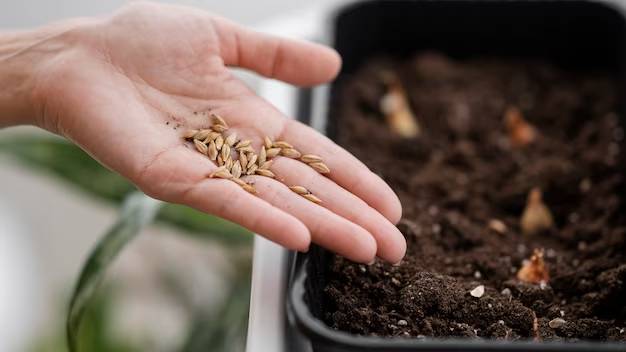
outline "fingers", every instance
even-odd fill
[[[245,179],[253,179],[260,198],[287,212],[301,220],[310,229],[312,240],[316,243],[341,255],[356,262],[368,263],[374,260],[377,250],[376,242],[370,233],[361,227],[323,207],[309,201],[291,191],[287,186],[270,178],[258,176],[249,176]]]
[[[395,224],[400,220],[402,212],[400,201],[393,191],[380,177],[373,173],[361,162],[348,152],[315,130],[296,121],[290,120],[285,120],[285,125],[280,138],[289,142],[303,154],[315,154],[323,158],[324,162],[331,170],[327,176],[345,189],[353,193],[382,214],[390,221]]]
[[[282,157],[278,157],[274,161],[271,168],[274,173],[280,177],[282,182],[289,186],[299,185],[303,186],[323,201],[322,206],[342,217],[364,228],[374,237],[377,243],[377,251],[376,255],[380,258],[392,263],[397,263],[403,258],[406,250],[406,241],[400,231],[382,215],[359,198],[338,185],[331,180],[318,174],[315,170],[296,160]]]
[[[341,60],[336,51],[324,46],[308,42],[277,37],[257,32],[221,18],[216,18],[214,22],[220,41],[221,54],[224,61],[227,65],[237,66],[249,69],[267,77],[274,78],[293,84],[306,86],[319,84],[332,80],[337,74],[341,65]]]
[[[233,182],[228,180],[207,178],[210,173],[218,167],[203,155],[181,145],[160,154],[145,167],[143,172],[135,178],[135,181],[144,192],[156,198],[187,205],[206,213],[212,214],[236,223],[281,245],[293,250],[306,251],[310,245],[311,236],[306,226],[293,216],[281,210],[245,191]]]

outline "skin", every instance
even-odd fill
[[[393,263],[400,262],[406,250],[406,241],[394,225],[401,217],[401,204],[389,186],[352,155],[312,129],[285,116],[234,76],[228,67],[241,67],[265,76],[305,87],[331,81],[340,70],[340,57],[332,49],[316,44],[279,38],[255,32],[224,19],[192,8],[133,2],[108,18],[72,20],[28,32],[0,33],[0,127],[27,124],[35,125],[68,138],[104,165],[127,178],[148,195],[169,202],[183,204],[230,220],[290,249],[306,251],[312,241],[357,262],[368,263],[377,257]],[[326,178],[304,164],[292,159],[277,157],[271,169],[283,182],[258,176],[246,176],[247,181],[255,182],[258,195],[249,194],[231,181],[206,177],[218,167],[182,140],[181,135],[187,129],[208,127],[208,119],[194,111],[208,111],[222,115],[239,138],[253,140],[253,147],[259,151],[264,136],[287,141],[303,153],[320,155],[332,171]],[[302,185],[323,200],[321,206],[310,202],[290,191],[286,185]]]

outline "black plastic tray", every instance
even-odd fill
[[[320,113],[326,132],[331,138],[336,135],[336,122],[328,118],[328,107],[337,103],[336,96],[342,84],[365,60],[380,54],[402,57],[424,50],[436,50],[459,59],[484,55],[521,58],[540,58],[569,69],[591,69],[612,73],[626,84],[624,76],[626,61],[626,19],[618,9],[604,3],[587,1],[456,1],[369,1],[352,4],[337,11],[329,20],[330,41],[343,57],[344,63],[341,74],[321,99],[305,100],[305,106]],[[323,295],[326,273],[332,254],[318,247],[312,247],[308,254],[298,254],[293,263],[288,295],[288,317],[296,335],[304,337],[289,350],[324,352],[371,351],[626,351],[626,344],[593,343],[589,342],[573,343],[500,342],[485,340],[425,340],[358,336],[332,329],[325,325],[320,318],[325,306]]]

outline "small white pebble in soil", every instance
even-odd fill
[[[565,311],[564,310],[560,310],[559,312],[562,318],[563,317],[565,316]]]
[[[541,281],[540,284],[540,288],[541,290],[545,290],[548,286],[546,282],[545,281]]]
[[[620,334],[624,334],[625,330],[626,329],[622,328],[619,330]]]
[[[549,328],[556,329],[562,327],[566,322],[564,319],[560,318],[556,318],[554,319],[553,319],[547,324],[551,327]]]
[[[498,324],[500,325],[504,325],[506,323],[502,320],[498,320]]]
[[[415,337],[418,339],[422,339],[426,338],[426,336],[421,334],[419,334]]]
[[[508,288],[504,288],[501,292],[502,295],[507,296],[511,296],[512,294],[511,290]]]
[[[408,324],[409,323],[405,320],[401,319],[402,320],[398,320],[397,325],[400,326],[407,326]]]
[[[483,296],[485,291],[485,289],[484,285],[479,285],[470,291],[470,295],[474,297],[479,298]]]
[[[493,306],[490,302],[488,305],[488,308],[492,308]]]
[[[399,286],[401,286],[401,282],[397,279],[395,277],[391,279],[391,281],[394,285]]]
[[[482,275],[480,271],[475,271],[474,274],[474,278],[479,279],[483,278],[482,277]]]
[[[362,273],[366,273],[367,271],[366,267],[362,265],[360,265],[359,268]]]

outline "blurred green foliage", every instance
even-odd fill
[[[136,189],[132,184],[119,175],[105,168],[78,147],[60,138],[44,136],[16,136],[3,138],[0,142],[0,151],[13,156],[27,165],[52,174],[74,187],[98,198],[117,203],[121,202],[125,196]],[[211,238],[230,245],[249,245],[252,237],[250,232],[235,224],[217,217],[205,214],[185,206],[173,204],[167,204],[162,207],[158,216],[158,220],[185,230],[190,234],[202,238]]]

